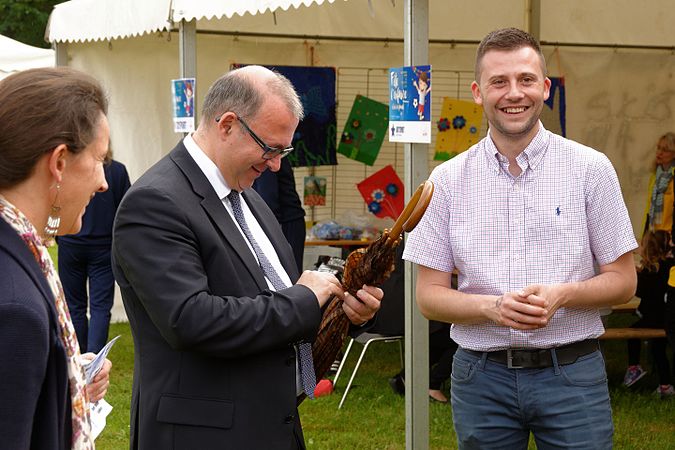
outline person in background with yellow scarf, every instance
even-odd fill
[[[655,163],[656,169],[650,180],[650,195],[648,201],[643,233],[662,230],[668,233],[671,250],[669,257],[673,257],[673,213],[675,202],[675,194],[673,176],[675,172],[675,133],[669,132],[661,136],[657,141]],[[665,300],[665,328],[668,339],[672,348],[675,349],[675,265],[669,269],[668,285]],[[672,397],[675,393],[671,384],[660,384],[655,393],[662,398]]]
[[[673,177],[675,170],[675,133],[670,132],[661,136],[657,143],[655,161],[655,171],[650,180],[650,194],[648,199],[647,210],[643,232],[647,230],[655,231],[662,230],[672,234],[673,220],[673,208],[675,200]]]

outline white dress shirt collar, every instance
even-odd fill
[[[188,152],[204,174],[214,189],[219,199],[223,199],[227,197],[232,190],[227,183],[216,165],[203,151],[194,140],[191,133],[184,138],[183,142]]]

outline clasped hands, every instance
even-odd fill
[[[384,294],[380,288],[365,285],[357,291],[357,298],[346,292],[340,282],[333,274],[315,271],[304,271],[296,284],[301,284],[309,288],[316,296],[320,307],[324,306],[333,295],[343,300],[342,308],[351,322],[356,325],[361,325],[372,319],[380,307],[380,302]]]
[[[563,303],[563,299],[559,291],[559,285],[530,285],[517,292],[509,292],[495,298],[493,307],[491,306],[489,315],[492,320],[498,324],[521,330],[532,330],[542,328],[548,325],[550,319]]]

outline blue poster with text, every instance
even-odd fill
[[[389,119],[389,142],[407,142],[430,143],[431,131],[431,66],[414,66],[389,69],[390,98]]]

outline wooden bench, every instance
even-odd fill
[[[635,313],[640,303],[640,299],[635,297],[627,303],[612,306],[612,313]]]
[[[631,339],[635,338],[640,339],[666,338],[666,334],[664,329],[638,328],[607,328],[605,332],[599,339]]]
[[[603,335],[601,335],[599,339],[607,340],[612,339],[646,339],[665,338],[666,334],[664,329],[617,327],[608,327]],[[639,305],[641,299],[634,297],[628,302],[623,304],[612,306],[611,311],[613,314],[618,313],[634,313]]]

